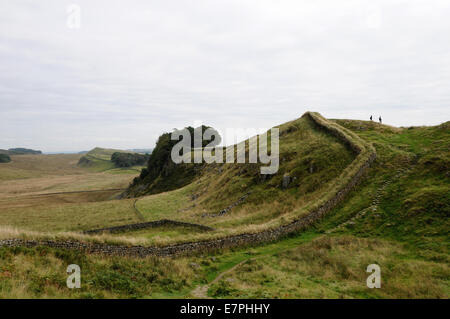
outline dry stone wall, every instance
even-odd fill
[[[155,228],[165,226],[171,226],[192,227],[197,228],[204,231],[210,231],[215,229],[204,225],[184,222],[177,221],[166,219],[160,220],[149,222],[130,224],[118,226],[89,230],[82,233],[87,234],[98,234],[106,232],[113,233],[117,233],[144,229]]]

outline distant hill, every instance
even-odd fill
[[[7,150],[0,150],[0,154],[15,155],[36,154],[42,154],[42,151],[38,150],[29,149],[25,148],[11,148]]]
[[[143,149],[127,149],[127,151],[134,152],[134,153],[151,154],[153,150],[154,149],[149,148],[145,148]]]
[[[128,152],[123,150],[111,149],[96,147],[88,152],[83,156],[80,159],[77,166],[90,168],[96,171],[103,171],[111,169],[116,168],[115,163],[111,159],[112,155],[116,153],[118,154],[122,153],[127,154]]]

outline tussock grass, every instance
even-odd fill
[[[31,207],[22,207],[10,208],[4,211],[0,215],[0,224],[12,226],[27,229],[47,232],[80,231],[139,222],[139,220],[134,211],[132,200],[113,200],[101,202],[69,203],[62,204],[46,205]]]
[[[40,247],[32,249],[24,248],[0,248],[0,295],[4,298],[142,298],[176,297],[192,288],[193,281],[201,279],[202,275],[199,270],[190,266],[188,260],[180,258],[175,260],[149,257],[144,259],[123,258],[87,255],[77,251],[68,251]],[[81,269],[81,289],[68,289],[66,285],[67,274],[66,269],[69,264],[78,264]]]
[[[249,259],[249,261],[228,274],[220,281],[212,286],[209,291],[213,297],[240,298],[448,298],[449,289],[446,282],[450,274],[450,270],[447,263],[436,263],[415,258],[411,258],[410,252],[401,245],[381,240],[364,239],[347,236],[340,237],[322,237],[309,243],[288,251],[273,254],[269,257]],[[367,276],[366,267],[374,263],[381,267],[382,289],[369,289],[366,285]]]
[[[145,243],[144,239],[137,237],[131,237],[104,233],[96,235],[88,235],[77,232],[63,231],[65,232],[50,232],[29,230],[8,226],[0,226],[0,239],[7,239],[14,238],[26,240],[62,240],[60,241],[69,240],[90,243],[97,243],[119,245],[117,244],[126,245],[141,245]]]

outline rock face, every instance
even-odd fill
[[[284,175],[282,179],[282,188],[284,189],[288,188],[289,185],[291,181],[291,177],[288,175]]]
[[[93,166],[93,162],[86,157],[84,156],[80,158],[77,165],[80,166],[84,167],[88,167]]]

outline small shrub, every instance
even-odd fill
[[[9,155],[5,154],[0,154],[0,163],[7,163],[11,161],[11,157],[10,159]]]

